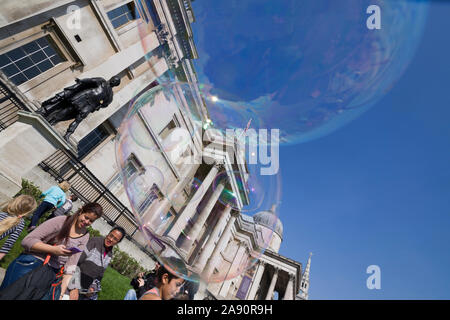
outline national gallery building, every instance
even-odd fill
[[[201,95],[193,62],[198,56],[190,25],[196,21],[190,0],[37,0],[29,1],[3,0],[1,4],[0,27],[0,202],[10,198],[21,189],[22,179],[30,181],[43,190],[65,179],[71,184],[70,192],[77,195],[81,203],[96,202],[103,206],[104,215],[92,225],[105,236],[116,224],[126,229],[127,237],[119,245],[120,249],[130,254],[146,269],[154,268],[155,251],[162,250],[152,246],[141,232],[123,183],[122,169],[129,182],[145,174],[149,167],[156,167],[164,177],[164,186],[154,182],[134,205],[142,223],[155,231],[182,259],[191,273],[224,280],[201,283],[195,299],[290,300],[306,300],[308,296],[311,256],[305,266],[278,253],[283,239],[283,225],[275,213],[275,208],[249,216],[239,210],[249,203],[248,190],[242,189],[236,181],[246,181],[249,173],[245,161],[229,161],[244,156],[235,141],[219,139],[211,135],[204,137],[194,129],[193,118],[208,123],[208,111]],[[42,103],[76,83],[75,79],[103,78],[108,80],[116,75],[121,81],[113,90],[113,97],[108,106],[91,113],[82,120],[67,140],[64,136],[73,120],[52,123],[38,112]],[[122,167],[116,162],[116,147],[118,132],[131,104],[145,93],[158,87],[158,79],[173,79],[188,84],[189,90],[175,90],[173,96],[156,95],[155,107],[140,117],[138,125],[144,131],[151,149],[159,152],[124,152]],[[208,162],[187,163],[183,157],[201,158],[209,153],[204,147],[212,143],[228,145],[223,153],[210,152]],[[188,132],[189,144],[182,144],[174,154],[163,147],[181,131]],[[236,206],[224,205],[219,199],[227,189],[237,196]],[[271,241],[261,250],[257,232],[271,232]],[[236,261],[257,258],[253,266],[240,273]],[[188,114],[175,106],[180,103],[187,106]],[[217,184],[217,175],[227,176]],[[163,215],[164,221],[154,220]],[[253,252],[262,252],[256,258]],[[229,274],[239,274],[230,279]]]

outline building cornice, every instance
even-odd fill
[[[297,270],[297,280],[295,284],[295,292],[298,292],[300,289],[300,285],[302,278],[303,268],[301,263],[299,262],[284,256],[269,249],[266,249],[263,255],[273,259],[281,261],[296,268]]]

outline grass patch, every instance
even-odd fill
[[[101,284],[102,289],[99,293],[98,300],[123,300],[128,290],[133,288],[130,284],[131,279],[122,275],[118,272],[112,268],[108,267],[105,271]]]

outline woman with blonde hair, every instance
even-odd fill
[[[28,233],[35,229],[38,222],[42,215],[48,211],[54,208],[58,208],[62,206],[66,201],[66,197],[65,193],[70,189],[70,185],[67,181],[63,181],[57,186],[53,186],[44,192],[40,197],[45,197],[44,199],[33,214],[32,220],[28,228]]]
[[[4,204],[1,208],[2,212],[0,212],[0,240],[8,236],[8,239],[0,250],[0,260],[8,253],[20,235],[25,225],[24,217],[29,216],[34,211],[37,206],[36,200],[32,196],[26,195],[21,195]]]

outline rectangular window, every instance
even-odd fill
[[[103,124],[95,129],[86,136],[79,141],[78,146],[78,158],[79,160],[83,158],[102,142],[112,133],[108,130],[107,125]]]
[[[124,168],[126,178],[129,179],[136,173],[138,172],[138,168],[134,161],[131,161],[130,159],[125,167],[125,170]]]
[[[14,84],[19,85],[34,78],[40,74],[52,68],[62,62],[66,60],[59,52],[55,44],[54,44],[49,36],[45,36],[28,43],[22,46],[0,55],[0,69]]]
[[[139,13],[133,1],[130,2],[106,13],[107,14],[114,28],[117,29],[130,22],[139,19],[140,17]]]
[[[120,190],[122,189],[123,185],[120,173],[117,173],[113,178],[107,185],[106,187],[109,191],[115,195],[117,195]]]
[[[138,160],[136,156],[132,153],[131,153],[127,160],[124,170],[125,175],[127,180],[130,181],[133,177],[134,176],[139,173],[143,171],[142,165]]]
[[[146,195],[145,199],[140,203],[138,210],[139,214],[143,215],[153,202],[154,201],[163,197],[162,194],[156,184],[153,184],[152,186]]]
[[[164,232],[170,224],[170,223],[176,215],[176,213],[173,207],[170,207],[169,211],[163,216],[162,214],[160,217],[160,222],[159,220],[157,224],[156,231],[155,229],[156,234],[163,234]]]
[[[140,13],[141,11],[141,14],[147,24],[149,21],[149,19],[146,12],[145,11],[143,4],[141,0],[135,0],[135,2],[139,10]]]
[[[134,175],[136,175],[140,172],[142,171],[142,166],[140,162],[139,162],[134,154],[131,154],[127,159],[124,169],[123,169],[126,176],[127,181],[128,181],[132,180]],[[111,192],[116,195],[117,195],[119,191],[123,188],[123,184],[121,174],[117,173],[108,183],[106,187]]]

